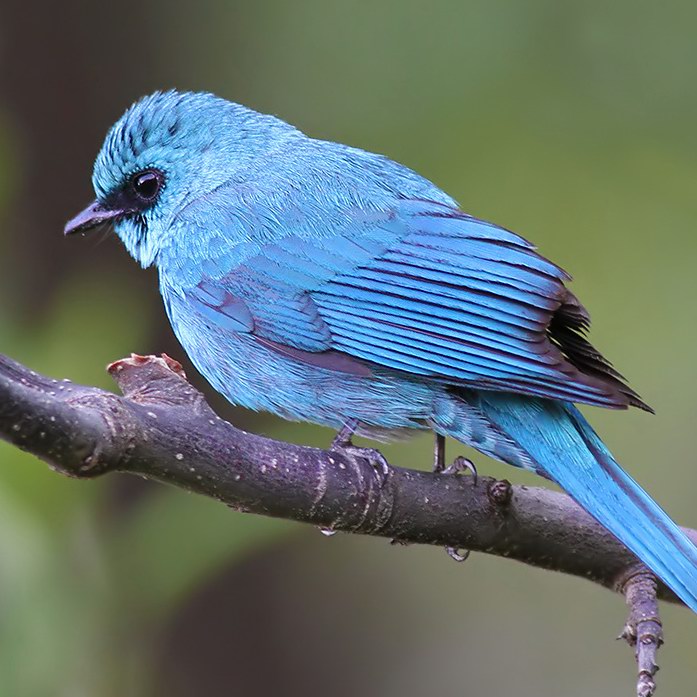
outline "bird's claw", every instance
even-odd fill
[[[357,446],[353,445],[352,440],[352,436],[358,424],[353,421],[349,421],[342,427],[333,440],[330,449],[354,457],[365,459],[371,464],[380,488],[384,487],[390,472],[390,467],[385,457],[377,449]]]
[[[408,546],[412,544],[411,542],[397,538],[394,538],[390,539],[390,545],[393,545]]]
[[[464,550],[456,547],[446,546],[444,549],[450,558],[459,563],[466,561],[470,554],[470,550]]]
[[[442,474],[447,475],[452,475],[461,474],[467,471],[470,472],[473,478],[473,484],[477,485],[478,475],[476,467],[472,461],[462,456],[457,456],[449,466],[442,470]]]
[[[351,456],[361,458],[367,460],[372,467],[380,488],[383,488],[388,478],[390,471],[390,467],[385,457],[377,449],[357,446],[350,444],[334,449]]]

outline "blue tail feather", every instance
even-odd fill
[[[537,466],[540,472],[557,483],[664,581],[693,611],[697,612],[697,548],[648,494],[622,469],[582,415],[572,404],[489,392],[479,392],[476,408],[504,435],[516,442]]]

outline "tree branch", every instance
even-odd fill
[[[625,639],[630,646],[634,647],[638,671],[637,697],[653,697],[656,688],[654,677],[659,668],[656,662],[656,654],[663,641],[662,623],[659,616],[656,594],[656,578],[649,573],[637,573],[628,580],[624,588],[625,599],[630,607],[630,614],[626,625],[619,639]]]
[[[390,467],[383,486],[370,463],[358,455],[294,445],[243,432],[218,417],[186,379],[179,364],[168,358],[131,356],[108,367],[124,396],[39,375],[0,355],[0,437],[43,459],[53,468],[72,477],[92,477],[115,471],[135,473],[215,498],[238,510],[306,522],[326,529],[382,536],[406,543],[426,543],[508,557],[531,565],[587,578],[624,594],[632,609],[629,624],[635,628],[643,612],[636,603],[645,603],[647,595],[635,591],[634,577],[649,578],[656,586],[656,597],[673,602],[679,601],[663,583],[654,581],[633,555],[565,494],[539,488],[516,486],[489,478],[440,474]],[[655,652],[647,659],[642,653],[640,672],[651,677]],[[697,543],[697,530],[685,531]]]

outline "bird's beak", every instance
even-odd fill
[[[84,232],[96,227],[103,223],[111,222],[124,215],[127,211],[119,209],[106,209],[99,201],[95,201],[73,218],[65,225],[64,234],[68,235],[80,232]]]

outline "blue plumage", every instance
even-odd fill
[[[519,235],[462,213],[451,198],[414,172],[383,157],[338,144],[314,140],[281,121],[206,94],[156,93],[132,106],[112,128],[97,159],[93,179],[98,201],[68,224],[66,232],[79,231],[110,219],[130,253],[144,266],[156,264],[166,310],[177,336],[202,374],[231,401],[252,408],[340,428],[355,421],[363,431],[428,428],[466,443],[489,455],[554,479],[662,578],[693,610],[697,611],[697,550],[659,507],[620,468],[572,402],[615,408],[648,408],[585,337],[589,315],[563,283],[570,278]]]

